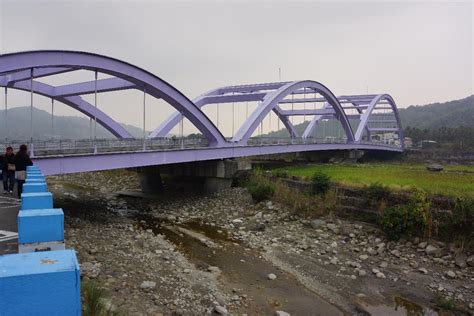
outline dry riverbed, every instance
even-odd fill
[[[472,254],[458,255],[447,245],[435,241],[409,240],[388,243],[377,228],[368,224],[345,221],[329,217],[313,220],[306,220],[294,215],[290,210],[269,202],[255,205],[244,188],[233,188],[213,196],[204,197],[187,192],[173,191],[165,196],[154,199],[122,196],[115,193],[120,191],[138,189],[138,181],[132,172],[110,172],[52,177],[47,180],[55,198],[55,206],[64,208],[66,216],[66,243],[77,250],[83,278],[96,280],[105,288],[108,303],[123,313],[131,315],[192,314],[242,314],[341,315],[348,314],[373,315],[457,315],[460,311],[446,312],[437,308],[443,301],[462,309],[465,315],[474,314],[474,264]]]

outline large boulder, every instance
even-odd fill
[[[431,171],[438,172],[443,171],[444,167],[440,164],[439,164],[434,163],[429,165],[425,168],[429,171]]]

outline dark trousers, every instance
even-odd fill
[[[17,180],[18,184],[17,189],[18,193],[18,197],[22,198],[21,197],[21,193],[23,192],[23,185],[25,182],[25,180]]]
[[[3,170],[3,187],[5,191],[12,191],[14,187],[15,181],[15,171],[13,171]]]

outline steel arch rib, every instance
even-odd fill
[[[33,92],[44,96],[52,98],[69,106],[81,112],[91,118],[96,118],[98,123],[118,138],[123,139],[132,139],[134,138],[127,130],[105,113],[101,111],[80,97],[79,96],[63,97],[57,98],[53,97],[54,87],[37,81],[33,81]],[[9,87],[10,89],[14,89],[26,91],[30,91],[31,85],[29,81],[20,81]],[[2,86],[1,82],[0,86]]]
[[[0,55],[0,74],[29,69],[34,68],[41,68],[62,67],[83,69],[102,72],[128,81],[136,85],[145,89],[147,94],[163,99],[190,120],[204,136],[208,141],[210,146],[224,146],[228,145],[225,139],[219,131],[201,110],[197,107],[183,94],[178,90],[157,76],[145,70],[133,65],[117,59],[96,54],[83,52],[65,51],[33,51],[29,52],[24,52]]]
[[[234,136],[233,141],[243,145],[246,143],[260,123],[272,109],[276,107],[280,101],[292,93],[292,92],[302,88],[311,88],[323,96],[332,107],[336,113],[336,118],[340,121],[347,136],[348,142],[354,142],[354,135],[344,111],[338,100],[330,90],[320,83],[315,81],[305,80],[307,81],[302,81],[290,82],[270,93],[266,96],[262,103],[243,124]]]
[[[395,102],[391,96],[387,94],[382,94],[375,96],[364,113],[361,116],[359,125],[356,132],[355,137],[356,142],[360,142],[362,139],[364,129],[368,126],[368,120],[372,112],[381,100],[386,100],[390,105],[395,116],[397,123],[398,129],[398,133],[400,140],[401,148],[404,149],[404,139],[401,121],[399,114],[398,109]]]

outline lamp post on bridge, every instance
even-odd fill
[[[8,89],[6,86],[4,91],[5,97],[5,112],[4,117],[5,123],[4,121],[5,131],[5,141],[7,144],[8,140],[8,117],[7,119],[8,111]]]
[[[33,84],[34,68],[31,68],[30,75],[30,156],[33,157],[34,157],[34,153],[33,134]]]

